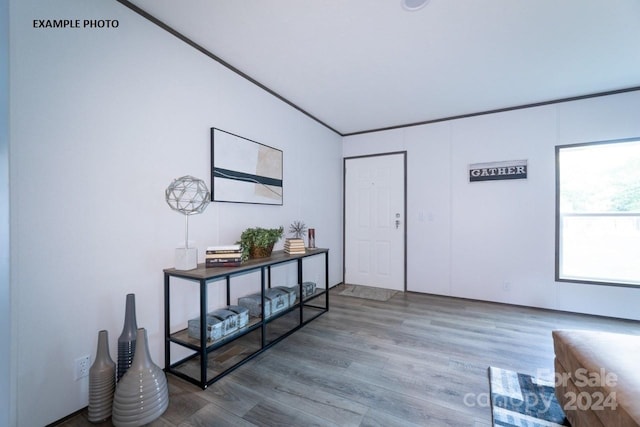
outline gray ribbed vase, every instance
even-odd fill
[[[112,412],[112,405],[115,387],[115,375],[116,365],[109,354],[108,333],[106,330],[99,331],[97,350],[95,360],[89,371],[89,393],[88,416],[89,421],[95,423],[104,421],[110,417]]]
[[[161,368],[154,364],[149,354],[146,331],[143,327],[137,330],[137,347],[132,364],[125,374],[117,384],[113,402],[112,417],[112,423],[117,427],[131,427],[140,426],[151,422],[161,416],[167,408],[169,403],[168,388],[166,377]]]
[[[118,340],[117,371],[117,381],[119,381],[130,366],[132,362],[135,353],[137,328],[135,304],[135,294],[127,294],[126,298],[125,319],[122,332]]]

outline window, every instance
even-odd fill
[[[556,280],[588,283],[611,284],[625,286],[640,286],[640,139],[634,139],[562,146],[556,147],[556,175],[557,187],[556,208],[557,212],[556,233]]]

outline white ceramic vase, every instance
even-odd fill
[[[117,427],[129,427],[140,426],[151,422],[161,416],[167,408],[169,403],[167,382],[165,374],[160,367],[154,364],[149,354],[146,330],[140,327],[137,331],[136,349],[131,366],[117,384],[113,402],[112,417],[112,423]]]

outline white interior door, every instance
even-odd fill
[[[392,154],[345,159],[345,283],[370,286],[405,291],[405,153]]]

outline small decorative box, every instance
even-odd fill
[[[222,327],[223,325],[221,320],[215,317],[211,316],[207,316],[206,323],[206,332],[207,342],[210,343],[219,340],[222,336]],[[188,337],[200,340],[200,318],[188,320]]]
[[[278,286],[271,288],[273,289],[280,290],[286,294],[288,295],[288,305],[291,306],[295,304],[297,297],[297,290],[293,287],[279,286]]]
[[[281,290],[273,288],[265,290],[265,300],[268,299],[270,300],[271,310],[270,315],[273,315],[289,307],[289,295]]]
[[[303,298],[309,297],[310,296],[314,294],[316,290],[316,283],[314,282],[308,281],[302,283],[302,290]]]
[[[309,282],[303,282],[302,285],[302,290],[303,298],[306,298],[314,294],[316,289],[316,284],[317,283],[308,281]],[[298,284],[290,287],[282,287],[284,288],[292,290],[295,292],[296,297],[298,297],[299,292],[299,288]]]
[[[222,335],[226,336],[238,330],[238,318],[237,314],[231,311],[224,309],[217,309],[209,314],[221,320],[222,324]]]
[[[238,329],[243,328],[247,326],[249,321],[249,310],[245,307],[237,305],[232,305],[227,307],[227,311],[228,310],[236,314],[238,319]]]
[[[247,308],[250,316],[258,317],[262,316],[261,297],[261,293],[255,293],[242,297],[238,298],[238,305]],[[264,311],[265,317],[269,316],[271,312],[271,305],[269,299],[265,298],[265,304]]]

